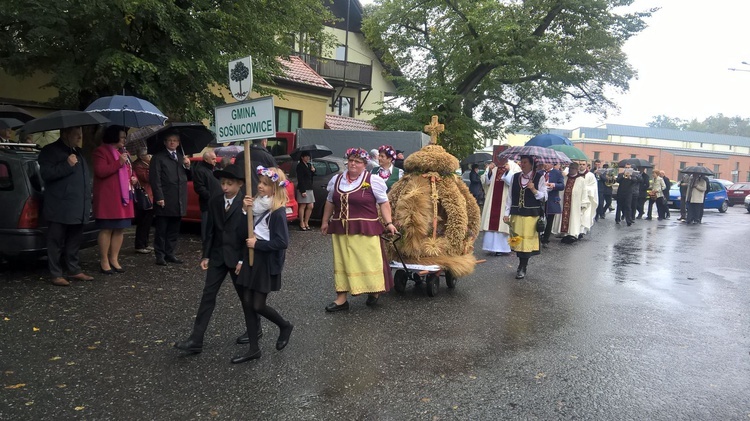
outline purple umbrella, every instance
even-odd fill
[[[505,158],[509,160],[516,160],[525,155],[533,156],[535,161],[547,164],[563,164],[571,162],[566,156],[564,160],[562,156],[558,155],[557,151],[543,147],[535,146],[513,146],[505,150],[498,155],[499,158]]]

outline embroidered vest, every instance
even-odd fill
[[[536,199],[530,189],[521,186],[521,180],[522,172],[514,174],[511,189],[512,196],[511,201],[511,215],[530,216],[541,216],[543,213],[542,205],[540,201]],[[535,186],[539,186],[543,177],[543,173],[536,172],[533,176],[533,182]]]

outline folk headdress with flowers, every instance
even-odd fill
[[[354,157],[362,160],[365,162],[367,162],[369,155],[367,151],[361,148],[348,148],[345,154],[345,158],[347,159],[351,157]]]
[[[260,165],[256,169],[257,174],[260,176],[265,176],[269,178],[272,182],[277,184],[281,187],[284,187],[289,184],[288,180],[279,181],[280,177],[273,169],[267,168]]]
[[[390,145],[383,145],[378,148],[379,153],[382,153],[389,157],[393,160],[397,160],[397,153],[395,149]]]

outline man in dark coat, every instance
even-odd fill
[[[67,286],[71,283],[63,277],[62,259],[70,276],[74,279],[88,281],[94,278],[83,273],[80,268],[78,254],[83,237],[84,225],[89,222],[91,210],[91,173],[81,153],[82,139],[82,127],[61,129],[59,140],[44,147],[38,157],[41,175],[45,183],[43,210],[43,214],[48,223],[47,240],[48,264],[54,286]]]
[[[559,169],[559,163],[553,166],[549,164],[545,164],[545,181],[547,188],[548,198],[546,204],[546,215],[547,221],[541,241],[544,247],[550,242],[550,237],[554,219],[558,215],[562,213],[561,199],[559,194],[565,187],[563,174]]]
[[[617,180],[619,184],[617,195],[617,207],[615,219],[617,225],[618,223],[619,225],[621,216],[626,220],[628,226],[632,225],[633,221],[633,214],[631,209],[631,205],[634,197],[633,192],[634,188],[639,185],[640,179],[636,177],[638,173],[631,168],[630,164],[626,164],[623,172],[618,175]]]
[[[267,139],[255,139],[250,147],[251,151],[251,174],[252,184],[251,188],[253,198],[257,193],[257,187],[259,180],[256,170],[257,166],[261,165],[267,168],[274,167],[279,167],[275,159],[267,150]],[[241,152],[235,156],[235,164],[244,170],[245,164],[244,152]]]
[[[179,133],[175,131],[170,131],[164,134],[165,149],[153,155],[150,165],[150,172],[149,176],[152,189],[155,212],[155,229],[154,246],[156,258],[155,264],[164,266],[168,262],[179,264],[183,262],[175,256],[176,245],[179,234],[181,218],[187,213],[187,183],[190,172],[190,160],[179,151],[180,140]]]
[[[209,199],[213,196],[221,193],[221,186],[218,180],[214,175],[216,168],[216,154],[212,151],[208,151],[203,154],[203,161],[192,166],[192,173],[193,187],[198,196],[201,215],[201,238],[205,241],[208,213],[208,205]]]
[[[644,212],[644,206],[647,200],[647,192],[650,187],[650,178],[646,171],[648,170],[645,167],[641,169],[640,177],[640,181],[638,189],[637,200],[636,208],[633,211],[634,218],[638,219],[642,219]],[[637,218],[635,215],[637,210]]]

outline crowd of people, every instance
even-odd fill
[[[533,156],[524,156],[519,160],[520,165],[502,158],[498,164],[490,163],[480,177],[477,166],[472,167],[470,189],[477,201],[483,200],[482,212],[483,250],[498,256],[510,254],[514,251],[519,259],[516,279],[525,279],[529,259],[548,245],[553,234],[560,238],[562,244],[572,244],[589,234],[594,223],[611,212],[613,189],[617,184],[615,221],[619,225],[623,220],[629,227],[638,219],[652,220],[653,205],[656,205],[658,220],[670,219],[670,212],[667,204],[671,182],[664,172],[656,169],[649,175],[646,168],[637,169],[628,164],[618,171],[596,159],[591,167],[587,161],[574,161],[562,170],[559,164],[535,164]],[[682,197],[679,220],[691,224],[701,224],[704,197],[708,182],[707,176],[696,174],[684,174],[679,183]],[[478,185],[483,187],[481,195],[476,192]]]
[[[260,358],[261,316],[279,326],[278,351],[287,347],[294,325],[265,303],[270,293],[281,289],[281,275],[289,242],[286,212],[288,180],[266,148],[266,140],[253,141],[250,186],[245,186],[244,153],[237,156],[234,163],[219,169],[215,153],[208,151],[195,166],[181,153],[179,132],[169,130],[162,136],[164,149],[150,156],[145,148],[138,151],[135,163],[124,148],[128,128],[112,125],[103,132],[102,143],[92,154],[93,190],[87,181],[90,170],[81,154],[82,133],[80,128],[63,129],[59,140],[43,148],[38,159],[45,184],[44,217],[49,221],[48,242],[48,262],[53,285],[69,286],[69,279],[86,281],[94,278],[82,272],[77,258],[84,227],[92,209],[99,232],[100,273],[107,275],[125,272],[119,260],[125,229],[136,220],[135,251],[144,254],[154,252],[156,265],[183,264],[176,252],[181,219],[186,214],[188,177],[192,179],[201,209],[202,269],[206,272],[205,283],[190,337],[174,345],[184,352],[200,353],[219,289],[229,274],[243,308],[246,330],[235,342],[248,345],[248,351],[231,359],[236,364]],[[533,156],[521,156],[517,163],[503,159],[489,164],[481,175],[477,166],[471,168],[470,191],[482,204],[482,249],[499,256],[514,253],[518,259],[516,279],[525,279],[531,257],[539,255],[555,234],[565,244],[574,244],[590,232],[594,223],[612,211],[613,187],[617,184],[615,221],[632,225],[636,219],[651,219],[654,203],[659,221],[670,217],[666,201],[671,183],[663,171],[640,171],[627,165],[618,172],[597,160],[591,169],[586,161],[571,162],[566,168],[537,162]],[[381,294],[392,289],[393,279],[381,233],[396,234],[398,222],[393,220],[387,191],[403,176],[403,155],[387,144],[371,152],[355,147],[346,151],[346,169],[329,181],[320,233],[332,236],[335,298],[324,310],[331,313],[349,310],[349,296],[367,295],[366,306],[376,306]],[[703,198],[709,181],[703,176],[685,174],[680,181],[683,201],[680,218],[689,224],[701,222]],[[316,173],[309,154],[302,152],[297,169],[300,230],[309,230],[309,216],[315,202],[312,185]],[[151,224],[155,229],[152,249],[148,246]],[[151,199],[145,205],[136,191]],[[251,228],[247,221],[250,213],[254,222]]]

